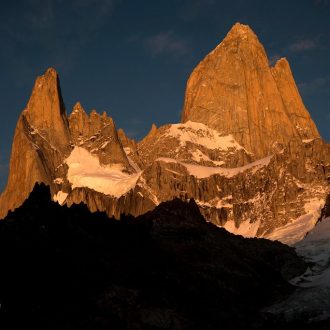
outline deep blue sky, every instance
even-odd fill
[[[62,91],[68,113],[76,101],[80,101],[87,111],[96,108],[99,112],[106,111],[113,117],[118,127],[123,127],[129,136],[139,139],[145,135],[154,121],[158,125],[179,121],[186,80],[197,63],[222,40],[232,25],[238,21],[251,26],[265,47],[271,61],[283,56],[288,58],[304,100],[323,137],[330,142],[330,0],[292,0],[288,1],[238,0],[222,1],[208,0],[41,0],[5,1],[0,4],[0,62],[2,71],[0,77],[0,104],[1,118],[0,141],[0,190],[6,181],[11,144],[17,119],[27,102],[36,76],[41,74],[50,66],[56,68],[60,75]]]

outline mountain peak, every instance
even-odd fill
[[[62,99],[60,87],[59,78],[57,73],[55,69],[50,68],[42,75],[37,77],[34,86],[33,90],[26,109],[30,112],[34,112],[38,110],[37,104],[41,102],[47,102],[49,106],[55,104],[60,112],[61,113],[65,112],[64,104]],[[51,112],[52,107],[45,107],[48,109],[48,112]]]
[[[302,102],[288,63],[285,58],[279,60],[274,68],[270,67],[266,52],[258,38],[249,26],[236,23],[231,29],[219,46],[202,60],[192,73],[187,84],[182,122],[192,121],[202,123],[224,134],[233,134],[235,140],[258,159],[267,156],[272,153],[272,145],[278,143],[286,145],[292,140],[310,139],[319,137],[317,130]]]
[[[157,131],[157,127],[155,123],[152,123],[152,125],[149,133],[150,135],[150,133],[153,134]]]
[[[59,88],[59,77],[57,71],[53,68],[51,67],[47,69],[43,75],[37,77],[34,87],[33,92],[36,91],[42,90],[46,88],[60,89]]]
[[[40,76],[38,76],[35,82],[34,89],[41,89],[42,86],[43,88],[45,84],[48,85],[56,85],[57,83],[58,75],[55,69],[51,68],[50,68],[46,70],[45,73]]]
[[[70,116],[75,115],[81,113],[86,114],[86,113],[80,102],[78,102],[80,101],[76,102],[75,106],[74,104],[73,110]]]
[[[251,29],[249,25],[245,25],[238,22],[233,25],[228,34],[233,35],[241,36],[250,35],[254,35],[255,37],[255,34],[252,29]]]
[[[52,185],[54,178],[63,176],[64,172],[63,166],[61,166],[63,159],[67,156],[70,151],[70,132],[64,104],[61,93],[59,79],[56,70],[50,68],[42,75],[36,79],[33,90],[27,105],[20,117],[16,126],[12,149],[9,174],[7,186],[5,191],[1,197],[1,205],[0,216],[9,210],[18,207],[28,194],[33,188],[35,182],[42,182]],[[49,174],[52,173],[53,177]]]
[[[78,110],[83,108],[80,102],[78,101],[77,101],[73,108],[74,110],[77,109]]]
[[[35,129],[47,132],[47,134],[50,142],[51,141],[61,149],[66,145],[69,138],[69,133],[68,124],[65,107],[62,97],[59,78],[55,69],[49,68],[45,73],[36,79],[32,93],[25,110],[23,113],[30,126]]]
[[[214,50],[209,53],[208,56],[210,59],[213,56],[218,57],[218,54],[222,52],[225,48],[227,51],[232,50],[237,53],[240,49],[244,53],[251,53],[257,56],[257,54],[261,52],[263,54],[262,58],[266,58],[266,54],[263,47],[254,31],[253,31],[249,25],[245,25],[237,22],[231,28],[222,41],[216,46]]]
[[[283,58],[278,59],[275,64],[274,67],[274,68],[279,69],[284,68],[282,69],[290,67],[289,63],[286,57],[281,57]]]
[[[250,43],[262,46],[257,36],[250,26],[239,23],[235,23],[229,31],[224,39],[221,43],[220,45],[226,45],[231,43],[234,42],[235,46],[236,46],[242,43],[240,42],[246,43]]]
[[[90,116],[91,120],[93,117],[94,119],[102,117],[100,115],[96,110],[97,109],[92,109],[91,113],[90,111]]]
[[[49,67],[46,71],[45,75],[46,75],[57,77],[58,75],[58,74],[55,68],[51,67]]]

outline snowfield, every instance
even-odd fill
[[[68,158],[65,161],[69,168],[67,176],[68,181],[72,184],[72,189],[79,187],[87,187],[101,193],[119,198],[120,196],[124,195],[134,187],[142,172],[132,174],[124,173],[122,165],[116,164],[109,166],[100,165],[98,157],[93,155],[87,150],[81,147],[75,147]]]
[[[313,198],[308,202],[304,206],[306,214],[303,215],[291,222],[282,227],[278,228],[269,234],[263,237],[272,240],[278,240],[285,244],[292,245],[302,240],[308,232],[312,230],[320,216],[323,207],[325,203],[324,199]]]
[[[182,165],[186,168],[189,173],[199,179],[207,178],[213,175],[218,175],[230,178],[251,169],[253,174],[264,167],[268,166],[273,156],[269,156],[244,166],[235,168],[213,167],[198,165],[193,165],[175,160],[177,159],[160,157],[155,161],[161,161],[167,163],[177,163]]]
[[[284,315],[286,319],[290,320],[308,315],[310,321],[318,321],[330,318],[330,216],[319,222],[309,234],[302,240],[294,245],[298,254],[303,257],[312,264],[304,274],[292,280],[292,284],[296,285],[300,288],[285,301],[270,307],[268,311],[275,314],[280,314]]]
[[[231,149],[235,149],[237,150],[244,149],[234,138],[231,134],[229,135],[222,135],[217,131],[210,128],[204,124],[190,121],[185,122],[187,123],[181,124],[172,124],[167,131],[166,136],[175,138],[179,140],[181,146],[185,146],[188,142],[202,146],[212,150],[219,149],[217,150],[227,151]]]
[[[307,235],[303,240],[294,245],[298,254],[303,256],[308,261],[314,263],[314,266],[305,273],[303,277],[296,278],[295,282],[301,286],[306,287],[313,287],[317,286],[330,287],[330,217],[328,217],[319,222]]]

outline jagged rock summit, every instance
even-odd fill
[[[64,176],[64,169],[61,165],[63,158],[69,155],[70,147],[70,133],[63,100],[61,93],[58,75],[54,69],[50,67],[44,75],[37,78],[30,98],[26,107],[20,116],[15,131],[10,162],[10,172],[6,188],[0,198],[0,216],[3,217],[8,211],[21,205],[31,191],[36,182],[43,182],[52,186],[52,178],[59,176]]]
[[[204,217],[215,224],[237,234],[277,239],[290,244],[300,240],[316,223],[329,192],[330,170],[330,148],[322,139],[301,99],[289,65],[286,59],[279,60],[274,67],[270,66],[264,49],[254,32],[247,25],[235,24],[222,42],[196,67],[188,80],[181,123],[164,125],[160,127],[153,126],[145,138],[138,142],[129,138],[122,129],[117,130],[114,122],[105,112],[101,115],[94,110],[88,115],[78,101],[71,114],[67,117],[59,85],[58,75],[54,69],[50,69],[36,81],[29,103],[18,121],[13,144],[8,184],[0,199],[0,219],[11,209],[18,207],[27,197],[36,182],[43,182],[49,185],[54,200],[67,205],[85,203],[91,211],[105,211],[107,215],[119,218],[121,214],[141,215],[153,209],[161,203],[176,198],[183,200],[194,199]]]
[[[249,26],[236,23],[224,39],[195,69],[188,80],[182,117],[182,122],[192,121],[206,124],[224,134],[233,134],[236,140],[257,158],[265,157],[273,153],[273,148],[278,144],[285,144],[294,139],[308,139],[321,138],[309,114],[303,104],[291,73],[290,67],[286,59],[280,59],[273,68],[269,66],[269,61],[262,45]]]
[[[122,164],[126,170],[130,172],[134,171],[131,166],[121,144],[115,124],[112,118],[107,116],[105,111],[101,116],[93,109],[89,117],[79,102],[77,102],[73,109],[73,110],[69,117],[69,121],[70,131],[72,135],[72,139],[74,144],[79,146],[85,148],[93,154],[98,156],[101,165]]]
[[[66,151],[70,137],[70,133],[68,127],[68,122],[64,103],[62,98],[58,74],[55,69],[49,68],[44,75],[37,78],[30,98],[28,102],[27,106],[22,115],[24,116],[31,127],[35,129],[50,141],[62,152]]]
[[[105,112],[100,116],[94,109],[89,117],[79,102],[75,105],[71,114],[68,119],[61,93],[59,78],[55,69],[49,68],[44,75],[37,78],[27,105],[21,114],[17,124],[13,141],[8,182],[5,190],[0,197],[0,217],[4,217],[8,211],[17,208],[28,196],[36,182],[43,182],[50,186],[54,199],[62,203],[72,188],[81,186],[100,187],[102,192],[108,191],[107,186],[113,182],[100,182],[103,178],[107,179],[111,176],[122,175],[124,179],[128,174],[136,173],[129,161],[124,151],[113,120]],[[125,182],[125,184],[110,190],[116,195],[118,191],[125,191],[127,185],[129,190],[129,183]],[[103,169],[103,165],[116,167],[110,170]],[[95,178],[92,183],[90,178]]]

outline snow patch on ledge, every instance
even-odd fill
[[[241,167],[235,168],[211,167],[198,165],[194,165],[181,162],[171,158],[164,158],[162,157],[157,159],[156,161],[161,161],[167,163],[177,163],[185,166],[190,175],[192,175],[199,179],[207,178],[213,175],[220,175],[229,178],[233,177],[239,174],[248,170],[252,169],[252,173],[255,174],[259,170],[264,167],[269,165],[272,155],[267,157],[259,160],[246,165]]]
[[[314,138],[310,139],[303,139],[302,142],[305,143],[309,143],[315,140]]]
[[[276,240],[280,241],[285,244],[292,245],[302,240],[308,232],[312,230],[320,216],[323,207],[325,203],[324,199],[313,198],[306,203],[304,207],[306,213],[286,225],[275,230],[269,234],[268,234],[263,237],[272,240]]]
[[[97,156],[93,155],[87,150],[81,147],[76,146],[73,150],[70,155],[65,161],[69,168],[67,176],[68,181],[72,184],[72,189],[79,187],[87,187],[101,193],[113,196],[117,198],[125,194],[132,189],[135,185],[142,172],[131,174],[123,172],[123,166],[119,164],[105,166],[100,164]]]
[[[54,201],[57,202],[61,205],[63,205],[68,195],[69,194],[62,191],[58,191],[57,194],[54,195],[53,198]]]
[[[236,141],[232,135],[222,135],[217,131],[201,123],[189,121],[183,124],[173,124],[168,128],[166,132],[166,136],[175,138],[179,140],[181,146],[185,146],[187,142],[206,147],[208,149],[214,150],[216,149],[226,151],[233,149],[239,150],[244,148]]]
[[[222,227],[231,233],[236,235],[240,235],[247,238],[256,237],[257,232],[260,225],[260,220],[257,221],[252,223],[251,224],[249,220],[243,221],[237,228],[235,223],[233,220],[229,220]]]

